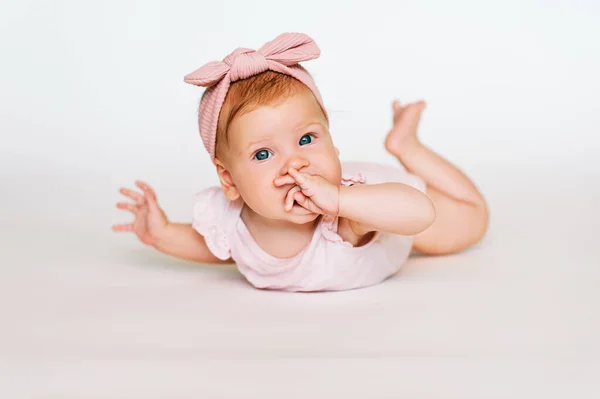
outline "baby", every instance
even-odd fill
[[[133,212],[134,222],[112,226],[115,231],[134,232],[142,242],[162,252],[182,259],[205,263],[236,263],[240,272],[255,288],[293,291],[324,291],[354,289],[378,284],[398,271],[413,250],[438,255],[455,253],[479,242],[488,228],[488,210],[485,200],[471,181],[457,168],[422,144],[417,137],[417,128],[425,102],[402,105],[393,101],[393,125],[385,141],[386,148],[402,165],[390,166],[375,163],[341,162],[329,130],[329,119],[320,94],[310,74],[298,63],[319,57],[321,51],[311,38],[304,34],[284,33],[257,50],[239,48],[219,62],[211,62],[184,77],[185,82],[206,87],[199,106],[199,126],[204,145],[215,166],[221,187],[209,187],[197,195],[191,224],[171,223],[158,205],[156,194],[148,184],[136,181],[141,192],[123,188],[119,191],[136,202],[119,202],[116,207]]]

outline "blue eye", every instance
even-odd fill
[[[265,150],[260,150],[255,154],[254,159],[261,161],[267,159],[269,155],[269,151]]]
[[[309,134],[303,135],[299,142],[301,146],[302,145],[308,144],[312,142],[312,136]]]

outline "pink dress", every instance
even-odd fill
[[[277,258],[263,251],[254,240],[240,216],[243,205],[242,201],[228,201],[220,187],[210,187],[197,194],[192,227],[204,237],[208,247],[215,256],[224,260],[231,258],[235,261],[240,272],[255,288],[291,291],[329,291],[354,289],[378,284],[398,271],[410,254],[413,240],[413,236],[403,236],[379,231],[366,245],[355,247],[337,234],[338,217],[323,217],[315,229],[312,240],[302,252],[291,258]],[[399,182],[412,186],[425,193],[426,187],[424,181],[417,176],[409,173],[401,165],[393,166],[362,162],[342,163],[342,185]]]

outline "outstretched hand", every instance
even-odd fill
[[[134,214],[135,218],[133,222],[129,223],[113,225],[112,230],[119,232],[134,232],[140,241],[148,245],[155,245],[158,239],[164,232],[168,226],[169,222],[165,214],[159,206],[153,189],[147,184],[140,181],[136,181],[136,185],[143,191],[141,193],[125,188],[121,188],[120,193],[134,200],[136,203],[126,202],[121,202],[117,203],[117,208],[130,211]]]
[[[285,202],[285,210],[289,211],[293,208],[294,201],[299,205],[313,213],[327,215],[337,215],[339,212],[339,187],[332,184],[322,177],[317,175],[310,175],[304,172],[301,172],[293,168],[289,168],[287,174],[276,179],[274,183],[277,187],[289,184],[296,184],[288,193]]]

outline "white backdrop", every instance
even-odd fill
[[[594,397],[600,363],[598,296],[600,250],[598,246],[600,186],[600,40],[600,3],[596,1],[313,1],[44,1],[6,0],[0,4],[0,396],[13,397],[116,397],[183,397],[193,392],[232,393],[234,397],[289,397],[290,386],[303,398],[323,391],[339,396],[375,397],[375,388],[383,395],[421,397],[538,397]],[[322,49],[321,58],[304,64],[316,79],[332,119],[332,133],[343,159],[395,162],[382,147],[391,122],[391,101],[427,100],[420,131],[422,140],[470,174],[488,199],[492,210],[490,232],[479,248],[450,258],[414,258],[399,277],[370,290],[318,296],[287,296],[255,291],[244,285],[233,268],[190,268],[141,246],[133,236],[112,233],[109,226],[132,219],[113,205],[119,200],[118,187],[142,178],[155,186],[161,203],[173,221],[190,221],[194,193],[218,181],[198,134],[196,111],[203,89],[183,83],[183,76],[211,60],[220,60],[237,47],[257,48],[286,30],[308,33]],[[297,382],[300,374],[316,385]]]
[[[190,169],[204,171],[208,162],[196,129],[196,106],[203,89],[183,83],[183,76],[207,62],[221,59],[236,47],[257,48],[283,31],[302,31],[313,37],[322,50],[321,58],[304,64],[313,73],[332,116],[332,131],[344,159],[389,160],[381,144],[391,119],[390,103],[395,96],[404,102],[422,98],[430,103],[422,121],[421,138],[434,148],[469,170],[485,162],[498,165],[581,164],[598,169],[600,109],[598,72],[600,68],[599,28],[600,3],[592,1],[559,2],[517,1],[491,2],[469,1],[348,1],[342,6],[335,2],[305,1],[296,7],[279,1],[109,1],[4,2],[0,15],[1,75],[0,117],[2,140],[0,156],[4,161],[34,169],[65,168],[152,178],[152,170],[163,169],[174,177]]]

